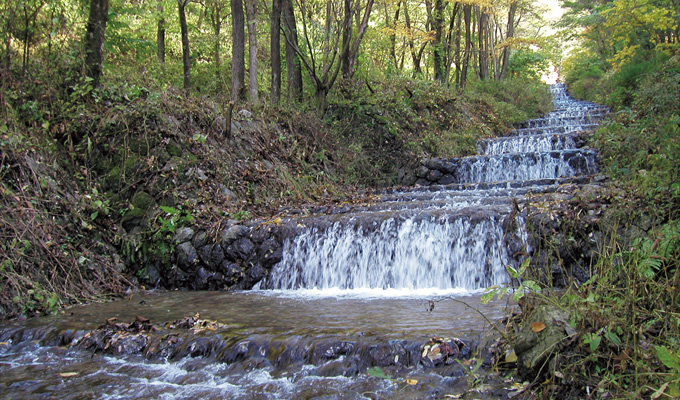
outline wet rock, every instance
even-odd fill
[[[267,270],[259,264],[256,264],[247,269],[244,279],[244,288],[249,289],[259,282],[267,276]]]
[[[134,334],[130,335],[124,335],[113,338],[110,342],[106,352],[115,355],[121,355],[138,354],[145,348],[149,340],[148,336],[141,334]]]
[[[210,245],[208,244],[198,248],[197,252],[200,260],[203,264],[207,266],[212,270],[218,269],[221,263],[224,259],[224,253],[221,246],[218,244]]]
[[[176,247],[177,255],[177,263],[180,268],[186,271],[192,271],[198,263],[199,259],[198,255],[195,249],[190,242],[184,242]]]
[[[180,346],[177,346],[170,358],[174,360],[184,358],[188,356],[193,357],[208,357],[213,356],[223,349],[225,346],[225,342],[218,336],[212,336],[210,337],[201,337],[195,338],[184,343]]]
[[[207,265],[211,264],[210,263],[211,254],[212,250],[212,246],[210,245],[205,245],[198,248],[197,249],[197,253],[199,258],[201,262]]]
[[[236,283],[242,279],[244,275],[243,271],[238,265],[234,263],[229,261],[223,260],[220,265],[220,269],[224,275],[226,283],[232,285]]]
[[[279,242],[274,239],[270,238],[262,243],[259,249],[258,253],[258,257],[261,262],[265,268],[269,269],[274,265],[281,261],[283,255],[282,251],[282,247]]]
[[[569,314],[561,309],[548,305],[540,305],[535,308],[520,327],[514,348],[517,359],[517,366],[519,374],[525,379],[533,380],[541,374],[547,372],[548,361],[561,350],[563,346],[576,332],[569,323]]]
[[[176,265],[174,265],[163,275],[163,282],[164,286],[170,289],[177,288],[183,288],[188,287],[191,279],[190,275],[186,272],[181,269]]]
[[[177,230],[173,238],[173,243],[178,244],[179,244],[190,241],[194,236],[194,231],[192,228],[188,227],[184,227],[177,229]]]
[[[207,244],[208,244],[208,236],[206,231],[204,230],[200,230],[193,236],[192,241],[192,243],[194,247],[198,249],[199,248]]]
[[[248,233],[249,229],[242,225],[235,225],[226,229],[221,233],[220,238],[223,246],[227,246],[236,240],[244,236]]]
[[[406,350],[401,342],[394,342],[392,343],[383,343],[369,346],[366,354],[369,365],[383,367],[393,365],[402,365],[408,361]]]
[[[214,269],[220,268],[219,267],[224,259],[225,256],[221,245],[219,244],[215,244],[212,248],[211,252],[209,265]]]
[[[314,365],[318,365],[325,361],[338,358],[341,356],[351,354],[355,349],[355,343],[347,341],[338,341],[336,342],[329,342],[318,344],[314,347],[311,353],[310,363]]]
[[[453,175],[449,174],[445,174],[439,179],[438,183],[441,185],[448,185],[450,184],[455,183],[455,179]]]
[[[361,372],[360,363],[355,357],[350,357],[349,359],[341,360],[335,360],[328,362],[317,368],[313,372],[314,375],[321,376],[339,376],[352,377],[357,375]]]
[[[457,159],[453,158],[454,159],[433,159],[427,160],[424,164],[428,169],[433,170],[437,170],[443,173],[447,173],[451,174],[455,171]]]
[[[425,177],[429,171],[429,168],[423,165],[422,165],[416,170],[415,174],[417,178],[425,178]]]
[[[251,230],[248,236],[252,242],[257,243],[261,243],[274,235],[273,230],[278,226],[274,224],[268,224],[268,226],[261,226],[255,229]]]
[[[206,290],[209,286],[209,282],[212,278],[212,274],[203,267],[199,267],[196,272],[193,288],[195,290]]]
[[[440,178],[441,178],[443,174],[442,172],[438,170],[432,169],[426,174],[426,179],[431,182],[438,182]]]
[[[240,260],[248,260],[254,258],[254,251],[255,247],[252,241],[247,238],[242,238],[237,240],[230,245],[226,249],[225,254],[229,259],[233,261]]]
[[[145,267],[146,271],[146,278],[149,283],[154,286],[157,286],[160,281],[161,283],[161,278],[162,280],[161,274],[158,269],[154,265],[150,264]]]
[[[429,343],[422,347],[420,362],[426,367],[434,367],[442,364],[447,365],[453,364],[457,359],[461,359],[469,355],[469,345],[463,341],[457,338],[432,338]]]

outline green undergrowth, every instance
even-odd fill
[[[552,100],[547,87],[539,82],[516,79],[503,82],[472,82],[465,93],[447,89],[433,83],[406,78],[395,78],[379,82],[357,81],[342,82],[331,100],[331,105],[323,120],[338,141],[349,153],[345,156],[343,176],[353,182],[375,186],[400,184],[409,181],[404,177],[413,172],[417,163],[424,158],[461,156],[476,154],[476,143],[480,138],[504,135],[517,123],[550,111],[552,107]]]
[[[539,375],[530,384],[530,389],[517,398],[579,399],[583,398],[614,399],[660,398],[667,399],[680,397],[680,282],[680,222],[674,219],[652,229],[647,237],[640,237],[627,246],[622,246],[617,231],[629,222],[627,217],[621,216],[621,226],[615,226],[602,247],[590,279],[581,285],[573,285],[559,292],[537,288],[529,269],[523,279],[522,294],[529,290],[528,300],[521,304],[525,313],[529,313],[537,304],[546,303],[568,312],[570,316],[569,322],[575,333],[563,339],[559,352],[547,361]]]
[[[591,138],[590,145],[599,149],[601,171],[611,177],[611,185],[616,187],[616,200],[609,206],[611,218],[602,219],[598,230],[609,239],[601,240],[597,255],[589,268],[592,277],[582,285],[575,284],[556,294],[553,290],[531,291],[534,298],[569,312],[576,335],[564,339],[564,346],[520,398],[671,399],[680,397],[680,233],[680,96],[680,55],[660,57],[654,59],[633,61],[616,71],[604,73],[597,64],[581,63],[568,79],[572,93],[607,103],[613,112]],[[535,275],[529,270],[525,279],[540,282],[544,275]]]

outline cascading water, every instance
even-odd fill
[[[579,148],[579,133],[595,126],[605,109],[569,98],[563,85],[552,86],[556,110],[542,118],[527,122],[505,137],[482,140],[478,146],[479,156],[431,161],[438,169],[433,175],[447,178],[434,185],[384,191],[373,204],[339,209],[325,215],[308,215],[288,220],[282,260],[259,287],[278,290],[138,293],[122,301],[71,308],[68,313],[16,323],[6,323],[0,330],[0,398],[80,398],[125,399],[192,398],[269,399],[462,398],[469,369],[460,361],[469,356],[469,343],[488,328],[486,319],[495,320],[504,316],[505,299],[481,305],[478,294],[468,292],[508,281],[504,267],[520,262],[528,234],[518,210],[527,195],[551,196],[564,183],[585,183],[596,170],[595,151]],[[367,374],[369,367],[383,367],[394,379],[377,379]],[[145,318],[157,323],[152,329],[134,330]],[[493,387],[487,395],[474,395],[483,399],[499,398]],[[508,385],[498,378],[495,386],[503,391]],[[454,292],[460,301],[442,301]],[[97,352],[87,345],[99,342]],[[117,325],[123,321],[136,321],[129,325]],[[483,386],[492,386],[488,375]],[[187,328],[188,320],[198,324]]]
[[[508,281],[504,267],[517,262],[510,253],[511,239],[515,241],[514,251],[518,251],[516,241],[525,242],[526,236],[521,218],[513,215],[513,199],[511,191],[488,187],[451,185],[436,191],[419,193],[412,190],[395,193],[380,206],[353,216],[326,224],[311,223],[312,227],[305,229],[285,242],[283,259],[273,270],[261,287],[273,289],[355,289],[360,288],[383,289],[445,289],[458,288],[473,290]],[[443,160],[439,163],[451,176],[450,182],[461,184],[488,182],[498,182],[502,186],[524,186],[525,190],[541,191],[546,184],[554,184],[559,178],[596,174],[595,151],[576,148],[576,134],[592,127],[602,115],[602,109],[590,103],[576,101],[568,97],[564,86],[556,85],[551,88],[556,109],[545,117],[526,123],[506,137],[483,140],[478,144],[479,156]],[[415,207],[399,207],[394,204],[399,201],[409,203]],[[305,219],[298,223],[304,227]]]
[[[505,281],[503,266],[509,263],[508,255],[498,247],[498,243],[502,243],[504,234],[497,216],[489,216],[477,221],[461,218],[442,219],[435,217],[421,219],[411,216],[406,218],[392,217],[369,229],[348,227],[337,222],[325,230],[309,230],[287,243],[284,249],[284,266],[271,276],[270,287],[291,289],[306,288],[335,288],[346,289],[369,288],[386,289],[390,288],[403,289],[435,288],[441,289],[485,287]]]

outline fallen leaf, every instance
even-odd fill
[[[414,379],[406,379],[406,383],[409,385],[416,385],[418,382],[418,380]]]
[[[505,356],[505,362],[510,363],[512,363],[517,362],[518,358],[514,350],[511,350],[507,352]]]
[[[545,323],[541,322],[533,322],[531,326],[531,330],[536,333],[543,331],[546,327],[547,327]]]
[[[59,373],[60,376],[65,378],[72,377],[79,375],[79,373],[77,372],[63,372]]]

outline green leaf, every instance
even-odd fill
[[[175,215],[179,214],[179,212],[176,208],[168,206],[160,206],[161,210],[168,214]]]
[[[486,289],[486,293],[482,296],[480,302],[483,304],[487,304],[496,294],[499,290],[499,286],[495,285],[491,286]]]
[[[522,282],[522,286],[523,286],[531,291],[535,293],[541,293],[541,289],[536,282],[530,280],[526,280]]]
[[[93,222],[97,217],[98,215],[98,211],[96,211],[92,213],[91,213],[90,218]]]
[[[517,279],[518,277],[519,279],[519,275],[518,271],[511,266],[508,265],[507,267],[506,265],[506,269],[511,278]]]
[[[589,347],[591,352],[595,352],[599,346],[599,345],[601,341],[601,337],[596,334],[591,333],[586,335],[583,339],[585,344],[589,344]]]
[[[521,274],[525,273],[524,272],[528,267],[530,263],[530,258],[526,258],[522,263],[520,267],[520,271],[518,272]]]
[[[386,374],[380,367],[373,367],[369,369],[368,368],[367,373],[371,376],[383,379],[391,379],[391,377]]]
[[[663,346],[655,346],[655,351],[656,349],[657,356],[662,363],[667,367],[671,369],[675,370],[676,373],[680,373],[680,356],[674,353]]]
[[[620,339],[616,333],[612,331],[607,331],[604,336],[612,343],[618,346],[621,346],[622,344],[621,340]]]

